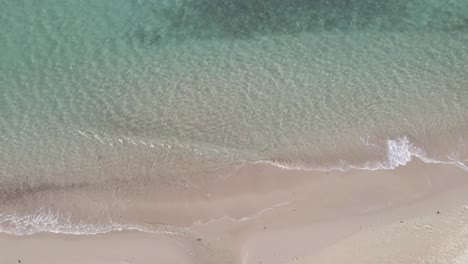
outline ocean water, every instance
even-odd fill
[[[189,188],[192,176],[222,177],[221,172],[250,163],[265,162],[292,169],[327,170],[363,169],[368,170],[393,169],[418,158],[428,163],[449,163],[468,170],[468,0],[354,0],[350,1],[300,0],[165,0],[61,1],[57,0],[17,1],[0,0],[0,25],[0,201],[0,231],[18,234],[29,234],[37,232],[96,233],[129,228],[144,230],[140,225],[89,223],[65,212],[55,212],[45,200],[23,200],[32,193],[61,193],[81,188],[96,190],[132,185],[158,184],[175,188]]]

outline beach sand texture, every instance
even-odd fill
[[[251,264],[308,263],[468,263],[467,215],[468,209],[468,0],[346,0],[204,0],[16,1],[0,0],[0,233],[0,263],[247,263]]]

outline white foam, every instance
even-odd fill
[[[466,165],[467,161],[461,161],[454,158],[450,156],[448,158],[457,166],[467,171],[468,171],[468,165]]]
[[[413,155],[415,155],[414,149],[413,145],[409,141],[407,137],[403,137],[396,140],[388,140],[388,150],[387,154],[388,160],[386,166],[391,169],[406,165],[406,164],[412,160]]]
[[[43,209],[38,209],[35,213],[27,215],[11,213],[0,213],[0,233],[5,233],[17,235],[29,235],[44,232],[80,235],[90,235],[107,233],[115,231],[134,230],[153,233],[175,235],[180,233],[164,229],[159,229],[153,226],[117,223],[109,219],[106,223],[97,224],[90,221],[75,221],[70,214],[61,214]],[[362,170],[391,170],[406,165],[415,158],[419,159],[426,163],[436,163],[451,164],[468,171],[468,166],[464,163],[467,161],[461,161],[449,156],[447,161],[436,160],[432,158],[421,148],[416,146],[410,141],[408,137],[404,136],[393,139],[388,139],[386,143],[386,160],[381,160],[369,161],[361,165],[350,164],[349,162],[342,160],[336,165],[332,167],[308,167],[301,164],[292,164],[266,160],[258,161],[254,163],[267,163],[284,169],[295,170],[324,171],[330,171],[334,170],[345,171],[353,169]],[[229,218],[228,220],[235,221],[244,221],[249,218],[233,219]]]
[[[177,235],[181,233],[167,230],[158,229],[152,226],[136,225],[123,224],[113,222],[110,218],[107,223],[99,224],[94,224],[90,222],[81,221],[77,222],[73,221],[71,214],[62,214],[43,209],[39,209],[35,213],[27,215],[22,215],[14,213],[10,214],[0,213],[0,233],[4,233],[16,235],[30,235],[43,232],[77,235],[91,235],[102,234],[117,231],[131,230],[168,235]]]
[[[363,165],[352,164],[344,160],[340,160],[338,163],[331,167],[322,167],[316,166],[312,167],[302,164],[292,164],[284,162],[262,160],[254,163],[266,163],[283,169],[298,170],[321,171],[345,171],[353,169],[360,170],[392,170],[401,166],[405,166],[415,158],[417,158],[426,163],[434,163],[451,164],[468,171],[468,166],[462,162],[449,157],[447,161],[438,160],[430,157],[423,148],[417,147],[411,142],[407,136],[403,136],[395,139],[387,139],[387,151],[386,160],[377,160],[365,162]]]

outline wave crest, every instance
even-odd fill
[[[361,170],[392,170],[401,166],[405,166],[415,158],[417,158],[425,163],[434,163],[451,164],[468,171],[468,167],[464,162],[452,158],[448,156],[448,160],[440,160],[430,157],[424,149],[413,144],[407,136],[404,136],[393,139],[388,139],[386,143],[386,156],[385,160],[374,160],[365,162],[362,164],[353,164],[345,160],[340,160],[333,166],[326,167],[316,166],[311,167],[303,164],[291,163],[268,160],[262,160],[256,163],[266,163],[285,169],[319,171],[346,171],[354,169]]]

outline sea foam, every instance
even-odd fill
[[[103,234],[115,231],[119,231],[130,230],[168,235],[176,235],[180,233],[174,231],[159,229],[153,226],[149,226],[133,224],[128,224],[116,223],[109,218],[106,223],[97,224],[90,221],[73,221],[71,214],[64,214],[41,208],[32,214],[25,215],[13,213],[0,213],[0,233],[3,233],[17,235],[30,235],[38,233],[56,233],[74,235],[90,235]]]
[[[462,161],[460,161],[448,156],[448,160],[440,160],[430,157],[424,149],[413,144],[407,136],[404,136],[393,139],[388,139],[386,142],[386,160],[376,160],[368,161],[363,164],[353,164],[345,160],[338,161],[336,165],[327,167],[317,166],[308,166],[304,164],[299,164],[266,160],[262,160],[255,163],[266,163],[284,169],[299,170],[322,171],[346,171],[354,169],[359,170],[369,170],[373,171],[378,170],[392,170],[401,166],[405,166],[415,158],[429,164],[435,164],[439,163],[444,164],[451,164],[468,171],[468,166]]]

